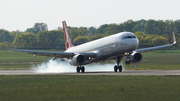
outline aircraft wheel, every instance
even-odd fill
[[[117,72],[117,66],[114,66],[114,72]]]
[[[80,71],[80,67],[77,67],[76,70],[78,74]]]
[[[130,65],[130,61],[126,61],[125,63],[126,65]]]
[[[85,72],[85,67],[81,67],[82,74],[83,73]]]
[[[122,66],[120,64],[119,68],[119,72],[122,72]]]
[[[129,66],[130,65],[130,61],[128,61]]]

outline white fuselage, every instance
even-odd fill
[[[99,60],[103,60],[114,57],[115,56],[124,56],[124,53],[127,52],[131,52],[136,49],[137,49],[139,42],[138,40],[133,33],[129,32],[122,32],[117,34],[116,34],[103,38],[89,42],[73,47],[72,47],[65,51],[66,52],[75,52],[73,53],[87,52],[96,53],[96,58],[91,62],[95,62]],[[87,62],[86,64],[88,64]]]

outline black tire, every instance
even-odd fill
[[[128,63],[130,66],[130,61]]]
[[[128,63],[126,60],[125,64],[127,65]]]
[[[77,67],[76,70],[78,74],[80,71],[80,67]]]
[[[82,74],[83,73],[85,72],[85,68],[83,67],[81,67]]]
[[[114,72],[117,72],[117,66],[114,66]]]
[[[119,68],[119,72],[122,72],[122,66],[120,64]]]

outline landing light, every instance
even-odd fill
[[[130,54],[126,52],[125,55],[126,56],[128,56]]]

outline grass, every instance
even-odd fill
[[[10,50],[0,50],[0,63],[18,63],[33,62],[41,62],[46,60],[50,58],[49,57],[39,56],[38,56],[35,58],[33,58],[33,56],[29,54],[28,54],[25,52],[17,52]]]
[[[28,70],[32,68],[29,68],[33,65],[32,64],[0,64],[0,70]]]
[[[77,101],[93,101],[91,100],[100,101],[112,101],[116,100],[129,101],[161,101],[159,100],[168,101],[179,101],[180,99],[179,92],[180,94],[180,86],[179,88],[180,80],[180,76],[107,76],[103,75],[99,76],[75,76],[55,75],[50,76],[0,76],[0,100],[3,101],[13,100],[20,101],[48,101],[50,100],[53,101],[59,100],[64,101],[70,100]]]

